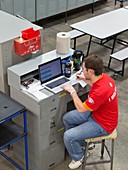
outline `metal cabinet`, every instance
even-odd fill
[[[0,8],[1,10],[14,15],[18,15],[17,14],[23,17],[32,22],[33,21],[35,21],[35,0],[1,0],[0,3]]]
[[[26,0],[26,19],[30,21],[31,21],[31,22],[36,20],[35,8],[36,8],[35,4],[35,0]]]
[[[60,130],[57,124],[58,122],[56,121],[58,117],[62,118],[62,114],[66,112],[66,103],[61,100],[65,100],[65,96],[62,95],[62,99],[58,93],[58,95],[54,95],[51,93],[49,97],[43,100],[39,101],[35,99],[35,104],[38,111],[38,115],[34,113],[29,110],[27,110],[28,129],[29,147],[29,159],[30,169],[33,170],[37,169],[40,170],[47,170],[55,166],[60,163],[64,160],[65,150],[65,148],[63,142],[63,134],[64,130],[62,130]],[[11,97],[18,101],[20,100],[21,101],[27,103],[27,101],[34,101],[31,97],[26,94],[22,93],[22,91],[17,90],[12,87],[11,90]],[[24,152],[21,146],[23,146],[23,140],[21,140],[14,144],[14,153],[17,158],[21,161],[23,162],[24,160]],[[14,120],[18,125],[22,126],[22,121],[21,117],[19,117]],[[61,123],[61,129],[62,129],[62,121],[59,119],[59,123]],[[62,109],[62,104],[64,109],[63,111]],[[58,103],[63,102],[61,105]]]
[[[36,2],[36,20],[38,20],[46,18],[50,16],[51,16],[67,11],[83,6],[87,4],[90,4],[94,1],[92,0],[35,0]]]
[[[44,18],[48,17],[48,0],[36,0],[36,10],[35,8],[36,12],[36,20],[44,19]]]
[[[37,21],[41,19],[43,19],[54,15],[67,11],[83,6],[87,4],[90,4],[94,1],[92,0],[0,0],[0,9],[4,11],[14,15],[18,14],[30,21],[33,22],[33,21]]]
[[[15,88],[11,87],[10,86],[11,93],[11,97],[15,99],[15,100],[25,104],[27,108],[28,109],[28,101],[35,102],[36,107],[38,111],[38,114],[30,111],[30,110],[27,110],[28,129],[29,149],[29,157],[30,169],[33,170],[37,169],[40,170],[46,170],[50,169],[54,167],[63,161],[65,157],[65,150],[63,142],[63,135],[64,129],[62,121],[62,116],[67,110],[68,109],[72,107],[72,99],[70,95],[64,91],[57,94],[50,93],[50,96],[45,99],[38,101],[35,97],[35,101],[34,98],[26,93],[20,90],[16,90]],[[17,158],[21,161],[25,160],[24,159],[24,152],[21,146],[23,146],[23,141],[19,140],[14,146],[14,153]],[[78,84],[77,83],[75,88],[78,92],[78,94],[81,98],[82,94],[85,98],[89,89],[87,85],[84,89]],[[21,126],[22,122],[20,117],[16,119],[15,120],[16,123]],[[32,104],[30,108],[32,111]]]
[[[77,7],[80,7],[85,5],[89,3],[88,0],[77,0]],[[91,0],[89,0],[89,1],[90,1]],[[93,3],[93,0],[92,1]]]
[[[77,0],[68,0],[67,4],[68,2],[68,9],[67,7],[68,10],[75,9],[77,5]]]
[[[58,4],[57,2],[58,8],[58,13],[62,13],[62,12],[66,11],[66,7],[67,3],[66,5],[67,2],[65,2],[69,0],[58,0]]]
[[[54,15],[58,13],[57,4],[58,4],[58,0],[47,0],[48,2],[48,16],[50,16]]]
[[[35,0],[13,0],[14,2],[14,10],[13,14],[16,15],[18,14],[23,17],[32,22],[33,21],[35,21]]]
[[[26,4],[25,0],[13,0],[14,2],[14,9],[13,14],[15,15],[19,14],[21,16],[25,18],[26,16]]]
[[[88,4],[92,4],[93,2],[93,0],[77,0],[77,2],[76,7],[78,7],[76,8],[81,7]],[[94,2],[98,1],[99,0],[94,0]]]
[[[71,95],[63,90],[60,92],[55,94],[49,90],[41,86],[41,90],[36,90],[43,96],[40,98],[35,97],[34,94],[30,93],[25,90],[21,90],[22,86],[21,85],[22,79],[34,76],[33,71],[38,71],[38,66],[42,63],[53,59],[58,57],[58,53],[57,54],[55,49],[54,51],[49,52],[31,60],[28,60],[12,67],[8,68],[8,82],[10,86],[10,93],[11,97],[22,104],[27,108],[28,131],[29,153],[29,159],[30,169],[33,170],[37,169],[38,170],[47,170],[52,168],[63,161],[65,157],[64,158],[65,152],[65,148],[63,142],[64,126],[62,122],[62,117],[64,113],[70,110],[74,107],[72,100]],[[24,162],[24,152],[21,146],[23,146],[23,141],[19,140],[14,146],[14,154],[20,161]],[[80,97],[84,95],[85,97],[88,90],[87,86],[84,88],[81,87],[77,81],[74,85],[77,92]],[[22,126],[22,121],[23,121],[21,117],[14,120],[18,125]],[[67,54],[59,56],[63,59],[72,54],[74,50],[71,50],[69,54]]]
[[[0,9],[3,11],[7,12],[11,14],[13,14],[13,6],[14,8],[13,0],[0,0]]]

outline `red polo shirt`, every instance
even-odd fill
[[[103,73],[101,77],[94,83],[93,84],[91,88],[87,99],[83,104],[84,107],[89,110],[92,111],[92,115],[95,121],[103,127],[108,133],[112,133],[112,132],[116,127],[118,123],[118,97],[114,80],[108,76],[109,75]]]

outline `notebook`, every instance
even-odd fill
[[[60,85],[70,81],[70,80],[63,75],[62,67],[61,62],[61,58],[60,57],[53,60],[51,60],[40,65],[39,66],[39,78],[42,86],[48,89],[54,93],[57,93],[63,90],[61,86]]]

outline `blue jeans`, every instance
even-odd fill
[[[82,149],[82,145],[85,139],[102,136],[107,135],[108,135],[108,132],[107,132],[92,118],[91,113],[92,112],[88,111],[84,113],[80,113],[76,110],[72,110],[72,111],[65,113],[63,117],[63,122],[66,129],[65,133],[64,134],[64,143],[67,150],[72,159],[76,161],[80,160],[84,155],[84,150]]]

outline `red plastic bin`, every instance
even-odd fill
[[[37,37],[40,35],[40,31],[38,30],[34,30],[33,28],[29,28],[20,32],[22,32],[22,38],[27,40],[30,39]]]

